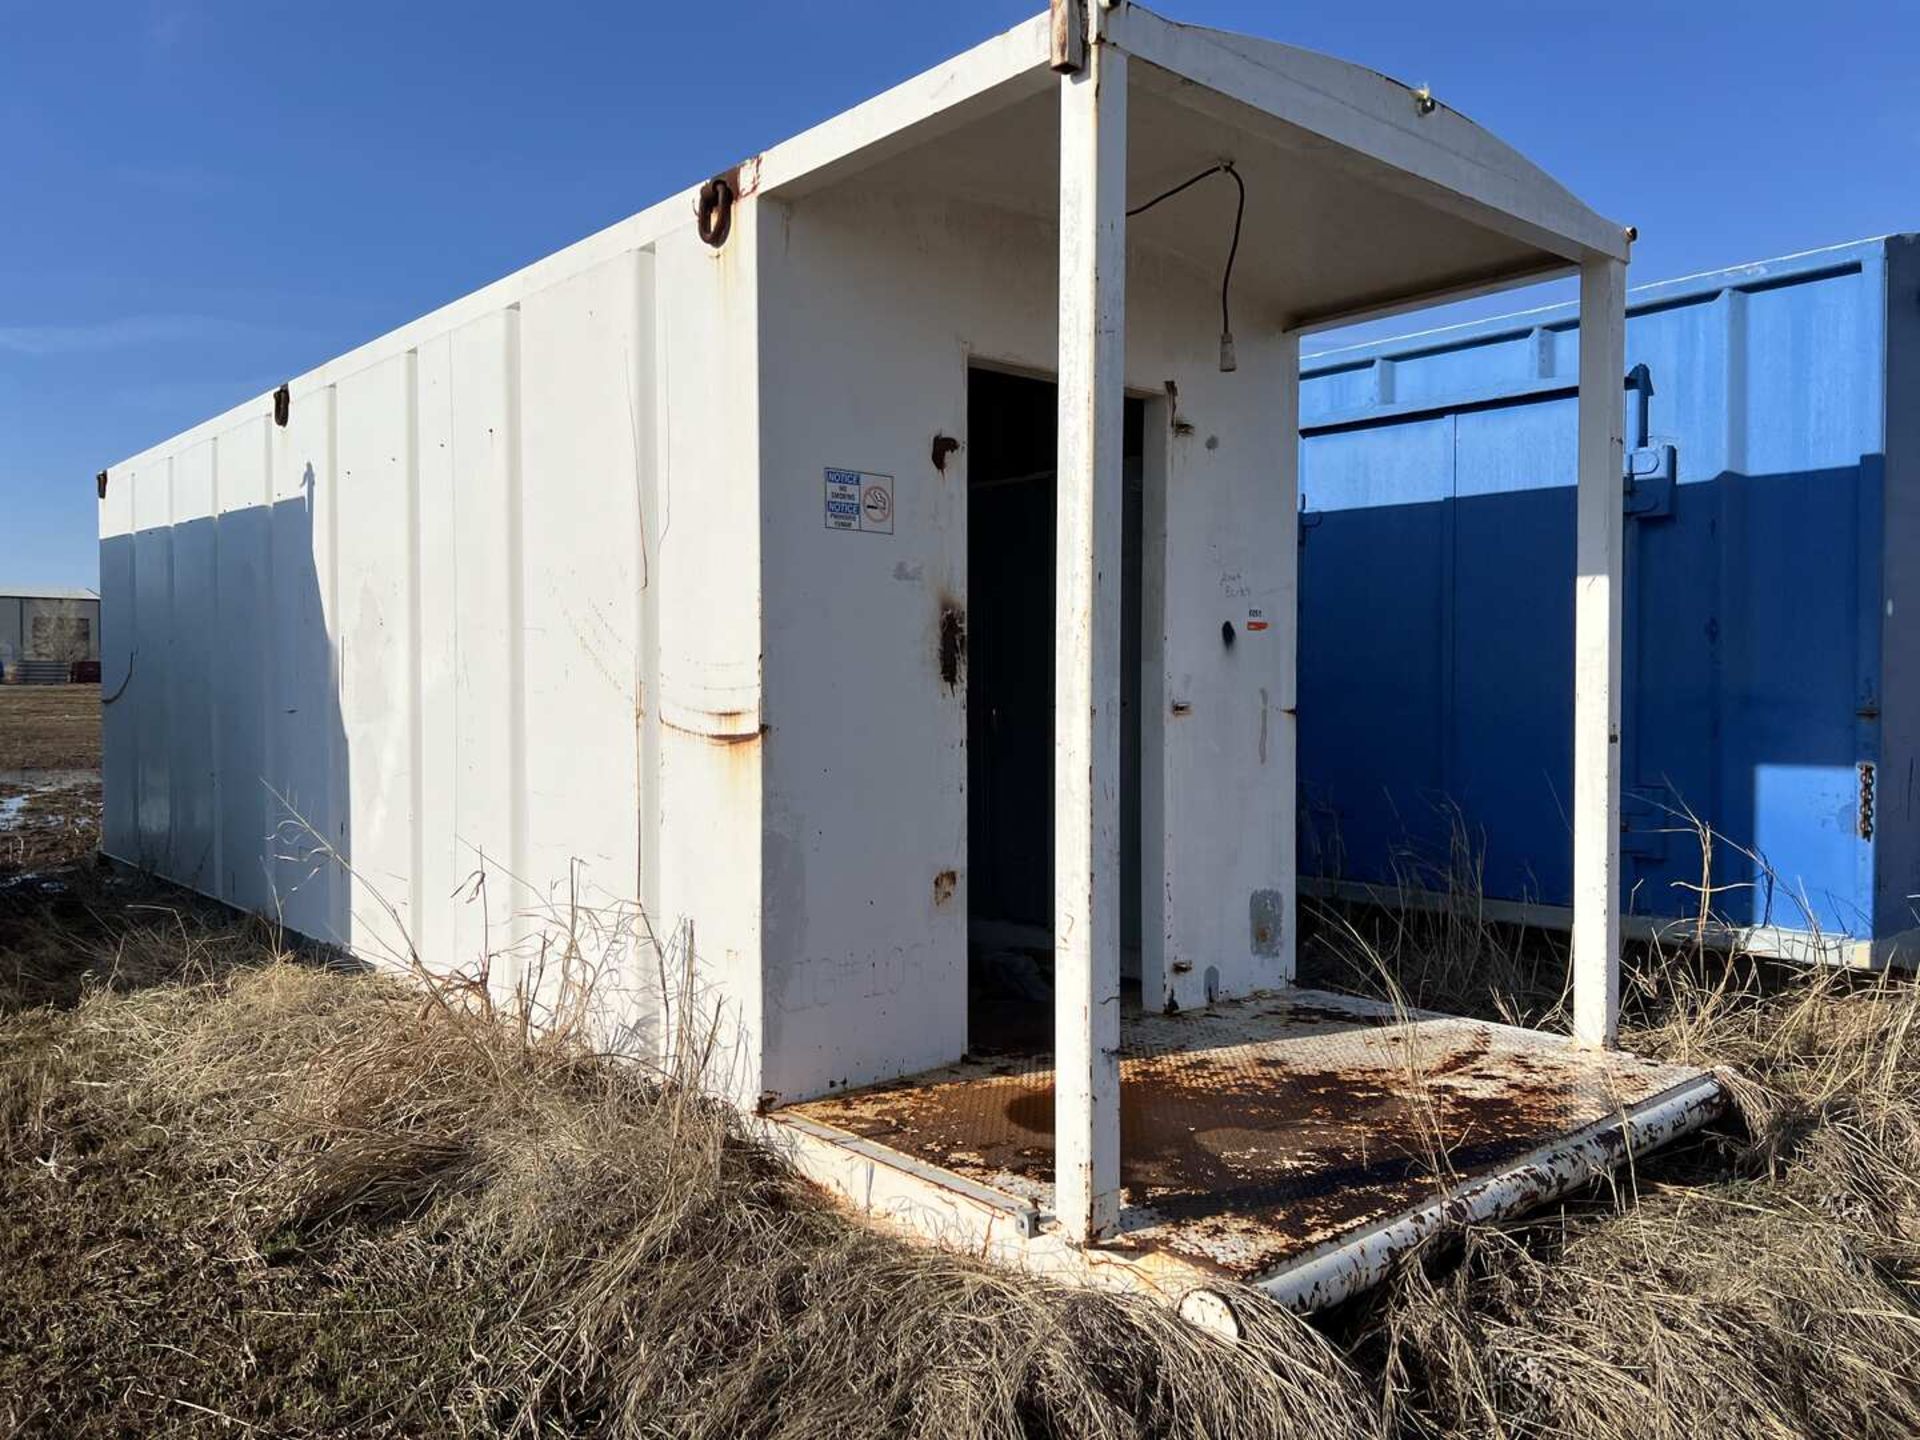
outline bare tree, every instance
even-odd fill
[[[93,638],[93,616],[87,603],[74,599],[51,599],[36,602],[28,642],[29,658],[73,662],[91,659]]]

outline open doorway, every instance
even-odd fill
[[[1053,793],[1057,398],[1053,382],[978,367],[968,372],[968,746],[969,1048],[975,1052],[1052,1050]],[[1129,396],[1125,404],[1122,610],[1121,915],[1123,987],[1138,988],[1141,908],[1141,750],[1140,739],[1144,402]]]

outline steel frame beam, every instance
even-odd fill
[[[1104,38],[1105,10],[1091,4],[1083,65],[1060,78],[1058,523],[1056,540],[1055,985],[1057,1216],[1069,1239],[1084,1243],[1110,1235],[1119,1219],[1120,859],[1119,829],[1124,362],[1125,358],[1127,56]]]
[[[1623,475],[1625,266],[1620,260],[1597,255],[1582,264],[1580,296],[1575,644],[1572,935],[1574,1034],[1582,1043],[1610,1047],[1617,1043],[1621,930],[1619,909],[1621,744],[1622,596],[1624,529]]]

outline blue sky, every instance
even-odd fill
[[[1042,0],[705,4],[346,0],[331,4],[0,0],[0,584],[94,584],[94,471],[771,144],[1039,9]],[[1161,0],[1162,13],[1329,51],[1422,84],[1523,150],[1605,213],[1641,229],[1632,279],[1642,282],[1920,225],[1920,7],[1894,0],[1786,4],[1661,0],[1629,7],[1537,0],[1383,0],[1338,4]]]

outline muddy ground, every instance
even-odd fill
[[[101,765],[101,698],[99,686],[44,686],[0,685],[0,775],[23,770],[99,770]]]
[[[98,846],[101,820],[101,708],[99,686],[15,686],[0,686],[0,879],[90,859]]]

